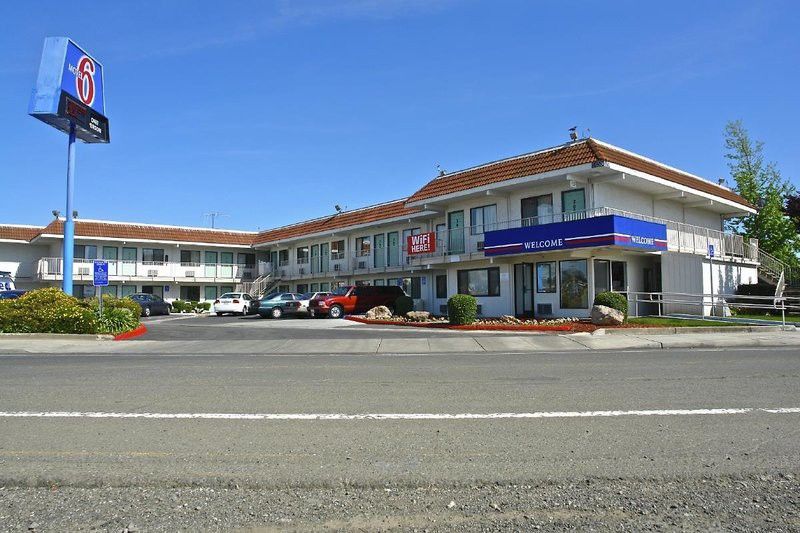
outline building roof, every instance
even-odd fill
[[[254,244],[261,244],[279,241],[313,234],[330,232],[346,228],[415,214],[421,212],[422,209],[405,206],[406,198],[386,203],[349,211],[344,211],[340,213],[274,229],[260,232],[254,240]]]
[[[416,192],[407,200],[410,204],[513,179],[582,165],[603,162],[613,163],[633,169],[750,207],[754,207],[742,197],[730,190],[683,171],[662,164],[642,156],[631,153],[595,139],[584,139],[539,151],[498,161],[443,175],[432,180]]]
[[[187,242],[227,245],[250,246],[257,232],[196,228],[103,221],[75,220],[75,237],[82,237],[112,238],[136,240]],[[42,235],[63,235],[63,219],[54,220],[38,233]]]
[[[40,226],[7,225],[0,225],[0,240],[10,240],[29,241],[41,232],[43,228]]]

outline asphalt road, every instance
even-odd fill
[[[64,527],[101,522],[111,530],[131,520],[148,529],[169,529],[177,524],[208,528],[272,526],[353,528],[414,527],[459,514],[454,529],[554,526],[612,528],[623,522],[638,528],[675,524],[700,529],[744,523],[746,531],[784,523],[799,528],[796,475],[800,474],[800,412],[775,410],[800,408],[800,350],[794,349],[541,353],[536,355],[454,354],[427,356],[173,356],[0,356],[0,511],[0,524]],[[598,514],[597,491],[615,500],[628,493],[645,496],[637,504],[650,513]],[[754,516],[729,503],[742,496],[752,503],[750,491],[773,499]],[[687,500],[687,493],[705,494],[705,503],[684,516],[663,499]],[[542,510],[559,501],[585,502],[568,517]],[[245,505],[239,514],[222,505],[226,497]],[[333,502],[362,503],[346,513]],[[399,498],[390,510],[381,503],[388,494]],[[149,412],[161,418],[118,418]],[[111,493],[120,505],[103,510]],[[71,412],[72,418],[56,417],[56,412]],[[442,415],[470,415],[456,420]],[[241,415],[266,415],[253,420]]]

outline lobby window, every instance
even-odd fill
[[[309,262],[309,246],[303,246],[296,249],[297,259],[297,264],[305,264]]]
[[[523,198],[521,201],[521,209],[522,225],[526,226],[550,223],[553,223],[553,198],[552,194],[546,194],[533,197]]]
[[[485,269],[459,270],[457,274],[458,284],[458,293],[463,294],[469,294],[475,296],[500,296],[500,281],[499,268],[494,267]]]
[[[362,257],[369,256],[371,253],[371,237],[358,237],[355,242],[356,244],[355,248],[357,256]]]
[[[543,262],[536,264],[537,289],[537,293],[556,293],[556,262]]]
[[[339,240],[331,242],[331,259],[334,260],[343,259],[345,255],[345,240]]]
[[[588,291],[587,260],[569,260],[559,262],[560,276],[560,305],[562,309],[588,309]]]
[[[199,266],[200,262],[200,258],[201,254],[200,251],[190,250],[180,250],[180,261],[182,266]]]
[[[478,235],[488,231],[495,230],[497,209],[496,204],[491,205],[483,206],[470,209],[470,233],[473,235]]]
[[[164,249],[146,248],[142,248],[142,261],[146,264],[164,264],[165,258]]]
[[[445,299],[448,297],[447,292],[447,275],[437,275],[435,279],[436,285],[436,299]]]

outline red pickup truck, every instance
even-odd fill
[[[316,316],[328,316],[332,318],[341,318],[346,314],[356,314],[365,312],[374,307],[383,305],[393,310],[394,304],[398,297],[406,295],[400,286],[364,286],[347,286],[336,289],[328,296],[312,299],[309,303],[309,310]]]

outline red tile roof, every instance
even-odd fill
[[[10,225],[0,225],[0,239],[11,240],[29,241],[39,234],[43,228],[41,227],[18,226]]]
[[[188,242],[228,245],[250,246],[256,234],[255,232],[244,232],[224,230],[151,225],[95,221],[86,221],[76,220],[75,225],[75,236],[80,237],[98,237],[141,240]],[[40,232],[44,234],[63,235],[63,220],[54,220]]]
[[[354,226],[411,215],[423,210],[419,208],[410,208],[405,205],[405,200],[398,200],[392,202],[337,214],[262,232],[255,239],[254,244],[263,244],[312,234],[328,232]]]
[[[545,150],[507,159],[452,173],[433,179],[410,197],[408,202],[413,203],[500,182],[551,171],[604,161],[617,164],[733,201],[749,207],[754,207],[743,198],[730,190],[684,172],[661,165],[646,158],[617,149],[605,143],[597,142],[591,138]]]

